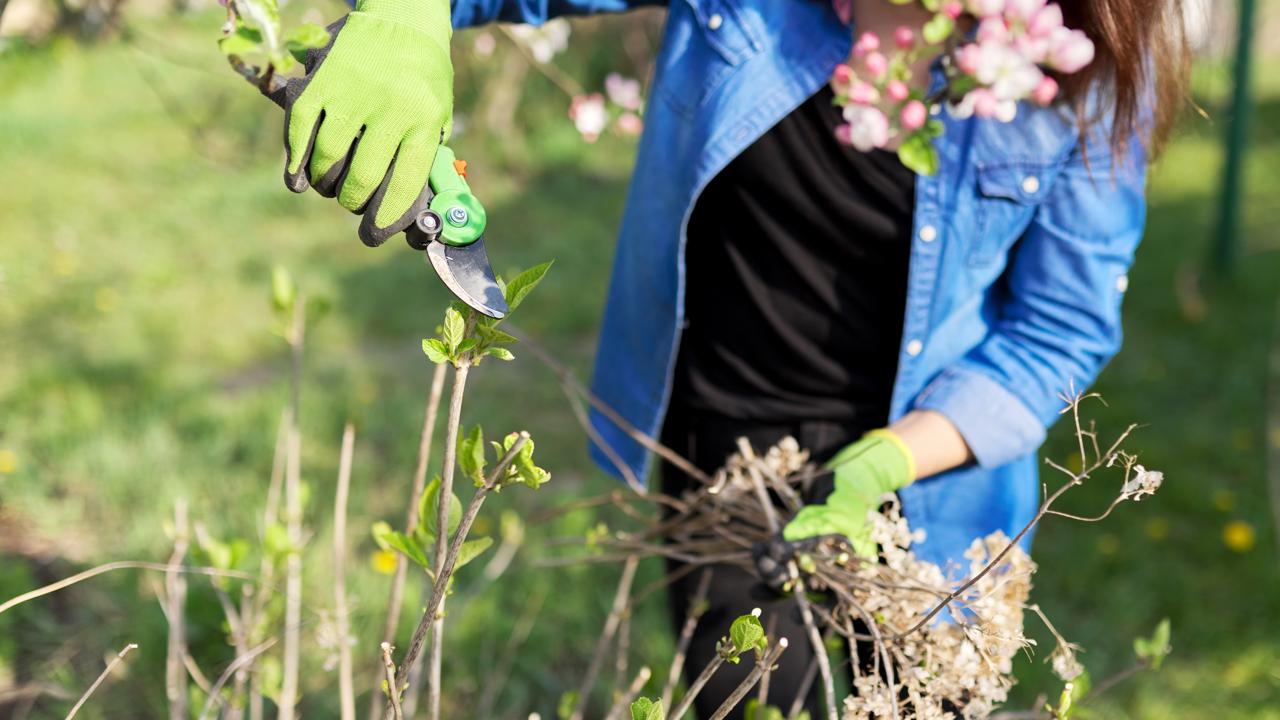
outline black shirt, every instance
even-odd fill
[[[696,411],[734,419],[778,422],[816,420],[884,423],[887,417],[902,331],[914,201],[914,175],[889,151],[860,152],[837,142],[833,133],[841,118],[829,88],[823,88],[729,163],[706,187],[698,199],[687,228],[686,324],[677,364],[672,409]]]

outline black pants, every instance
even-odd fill
[[[685,666],[686,682],[691,682],[715,655],[717,641],[726,634],[733,619],[758,607],[762,610],[761,621],[772,639],[786,636],[790,645],[771,677],[768,702],[787,712],[801,687],[813,654],[794,600],[765,587],[754,574],[732,566],[713,566],[708,597],[709,606],[698,625],[691,642]],[[795,437],[802,448],[810,450],[812,461],[822,462],[872,428],[826,422],[808,422],[789,425],[771,425],[725,419],[673,410],[668,416],[662,434],[663,443],[709,474],[724,464],[726,457],[736,451],[736,439],[745,436],[761,453],[788,435]],[[694,707],[699,718],[708,719],[750,671],[752,662],[745,661],[737,665],[724,664],[695,700]],[[669,606],[675,629],[682,627],[692,598],[695,593],[702,573],[694,570],[673,584],[669,593]],[[665,462],[662,468],[662,491],[676,497],[697,481]],[[820,681],[812,683],[805,705],[813,718],[822,717]],[[829,485],[805,501],[819,501],[831,491]],[[728,716],[732,720],[742,719],[745,701]],[[669,561],[669,571],[680,569],[681,563]]]

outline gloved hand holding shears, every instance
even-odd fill
[[[304,75],[263,91],[285,109],[286,185],[296,193],[311,187],[362,217],[358,232],[363,243],[375,247],[401,231],[414,249],[426,250],[432,265],[450,290],[469,306],[491,317],[503,317],[508,309],[493,274],[484,245],[485,212],[465,181],[465,167],[443,143],[448,139],[453,109],[453,73],[449,49],[452,32],[449,0],[360,0],[355,11],[329,27],[330,42],[307,55]]]

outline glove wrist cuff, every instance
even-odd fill
[[[882,439],[886,441],[901,453],[906,465],[906,484],[913,482],[917,477],[917,468],[914,455],[909,447],[896,432],[886,428],[882,428],[867,432],[866,437]]]

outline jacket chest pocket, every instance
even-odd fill
[[[745,21],[743,13],[732,0],[672,0],[669,11],[667,30],[657,68],[657,92],[667,104],[683,116],[692,116],[725,81],[735,67],[758,52],[760,48],[758,38]]]
[[[970,264],[976,266],[988,265],[1000,259],[1026,230],[1034,216],[1036,210],[1048,193],[1062,166],[1060,162],[1014,162],[1006,163],[980,164],[977,169],[977,190],[975,202],[975,236],[968,255]]]

